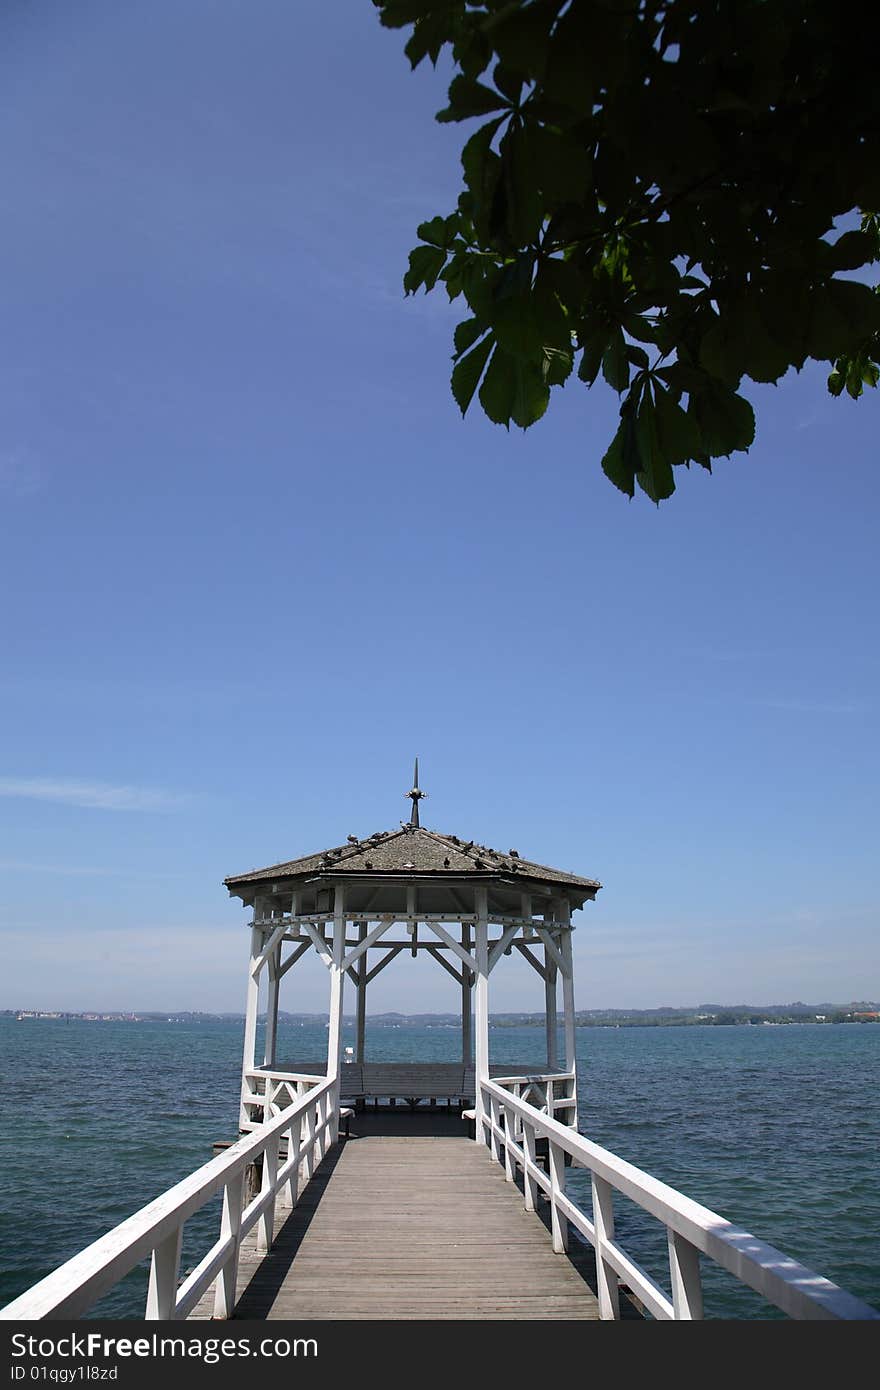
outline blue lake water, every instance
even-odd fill
[[[578,1029],[579,1115],[581,1132],[880,1308],[880,1025],[797,1025]],[[236,1138],[242,1023],[97,1023],[0,1019],[0,1163],[0,1305],[7,1301],[210,1157],[214,1140]],[[367,1030],[367,1056],[376,1060],[457,1060],[457,1027],[403,1027]],[[617,1237],[660,1283],[667,1284],[665,1232],[651,1219],[622,1199],[616,1201]],[[764,1302],[704,1260],[706,1316],[747,1318],[774,1316]],[[491,1029],[490,1060],[543,1068],[543,1028]],[[141,1317],[147,1272],[141,1266],[99,1305],[91,1316]],[[278,1057],[319,1060],[327,1044],[324,1027],[281,1027]],[[204,1252],[216,1232],[216,1202],[186,1225],[184,1268]],[[588,1175],[575,1171],[568,1176],[572,1197],[586,1197]]]

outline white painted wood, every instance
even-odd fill
[[[555,1070],[558,1064],[557,984],[558,971],[556,963],[548,958],[544,969],[545,987],[545,1044],[547,1067]]]
[[[333,956],[323,935],[312,922],[302,921],[302,929],[313,944],[322,961],[329,969],[333,961]]]
[[[283,922],[275,927],[262,949],[256,961],[251,968],[251,974],[255,977],[259,976],[266,964],[270,959],[288,930],[288,922]]]
[[[145,1315],[146,1320],[170,1319],[174,1316],[182,1239],[182,1226],[178,1226],[153,1249]]]
[[[472,1054],[472,997],[473,975],[468,968],[462,965],[461,972],[461,1050],[462,1060],[465,1065],[470,1065]],[[470,926],[464,922],[461,926],[461,943],[463,951],[470,957],[471,953]]]
[[[475,970],[475,960],[464,948],[460,943],[455,940],[440,922],[425,918],[425,923],[434,933],[440,939],[457,955],[467,969]],[[486,938],[488,943],[488,931],[487,920],[483,919],[486,927]],[[475,893],[485,892],[486,890],[478,888]],[[487,965],[488,963],[488,944],[487,946]]]
[[[574,977],[572,947],[572,933],[570,927],[560,933],[560,946],[564,962],[562,973],[562,983],[566,1071],[576,1078],[576,1020],[574,990]],[[570,919],[570,905],[567,900],[560,900],[558,909],[561,919]]]
[[[326,1109],[322,1117],[326,1125],[332,1116],[334,1122],[331,1130],[325,1129],[322,1145],[322,1154],[336,1141],[338,1130],[338,1115],[340,1099],[339,1084],[339,1071],[342,1053],[343,997],[345,974],[345,942],[346,928],[345,905],[345,885],[340,883],[334,887],[334,910],[333,959],[330,968],[330,995],[328,1041],[327,1074],[333,1081],[333,1087],[326,1097]],[[363,944],[369,940],[369,932]]]
[[[234,1309],[238,1269],[239,1239],[245,1173],[243,1167],[233,1174],[225,1185],[220,1235],[222,1241],[230,1240],[232,1244],[229,1256],[224,1262],[215,1290],[214,1317],[218,1319],[231,1318]]]
[[[291,1124],[297,1111],[292,1107],[268,1124],[243,1138],[87,1247],[0,1311],[1,1320],[72,1319],[80,1316],[133,1268],[178,1233],[184,1222],[260,1155]],[[315,1109],[316,1100],[327,1093],[332,1083],[326,1078],[296,1104],[300,1113]],[[166,1257],[163,1268],[167,1269],[172,1261]]]
[[[478,885],[475,889],[475,903],[477,911],[477,920],[474,928],[475,940],[474,1026],[476,1090],[475,1101],[475,1138],[478,1143],[485,1143],[484,1115],[485,1111],[485,1093],[484,1084],[489,1078],[488,938],[487,907],[487,888]]]
[[[679,1234],[671,1230],[667,1231],[674,1313],[675,1318],[681,1320],[694,1320],[703,1318],[703,1301],[699,1251]]]
[[[240,1122],[244,1125],[250,1118],[244,1099],[244,1092],[246,1088],[245,1073],[254,1067],[255,1061],[256,1031],[259,1000],[259,980],[254,971],[254,967],[262,951],[263,939],[263,930],[255,925],[251,932],[250,963],[247,985],[242,1072],[242,1097],[240,1105]],[[258,906],[261,900],[257,898],[254,911],[256,920]]]
[[[557,1198],[565,1192],[564,1150],[551,1139],[548,1146],[549,1156],[548,1163],[551,1187],[550,1191],[551,1211],[551,1233],[554,1252],[563,1253],[568,1249],[568,1228],[567,1221],[562,1214]]]
[[[619,1319],[619,1289],[617,1275],[607,1261],[607,1247],[614,1239],[613,1189],[607,1181],[593,1173],[592,1180],[593,1222],[594,1226],[597,1274],[597,1287],[601,1319]]]
[[[514,1156],[514,1139],[511,1122],[511,1112],[505,1104],[502,1106],[503,1136],[505,1158],[504,1163],[506,1181],[513,1182],[515,1177]]]
[[[554,962],[558,969],[564,973],[565,969],[564,959],[546,925],[538,924],[536,921],[535,926],[538,936],[545,946],[545,964],[547,957]]]
[[[348,969],[359,960],[361,956],[385,934],[394,923],[389,921],[381,921],[358,942],[344,958],[344,967]],[[337,885],[337,889],[343,885]]]
[[[268,975],[266,1021],[264,1048],[264,1065],[274,1066],[276,1059],[276,1045],[279,1007],[280,963],[281,944],[279,939],[268,959]]]
[[[185,1318],[201,1298],[205,1290],[215,1281],[233,1252],[234,1242],[230,1239],[225,1241],[218,1241],[179,1286],[173,1316],[177,1320]]]
[[[368,978],[368,949],[365,945],[357,981],[356,1012],[356,1032],[355,1055],[357,1061],[363,1062],[365,1057],[366,992]],[[358,924],[359,944],[365,943],[368,933],[368,924],[365,920]]]
[[[266,1253],[271,1247],[274,1229],[275,1201],[277,1187],[278,1155],[277,1140],[268,1145],[263,1154],[263,1170],[261,1188],[261,1195],[265,1200],[265,1207],[259,1221],[257,1240],[257,1253]]]
[[[495,1092],[534,1129],[536,1136],[549,1139],[576,1161],[642,1207],[659,1221],[793,1318],[827,1318],[880,1319],[880,1312],[757,1238],[550,1117],[514,1097],[495,1080],[483,1082],[484,1106]],[[623,1261],[615,1245],[609,1244],[605,1256],[630,1285],[629,1268],[622,1274]]]
[[[501,937],[491,947],[489,954],[488,966],[490,974],[507,947],[511,942],[519,929],[519,922],[514,922],[503,930]]]

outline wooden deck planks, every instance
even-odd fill
[[[330,1152],[293,1211],[276,1216],[276,1241],[268,1257],[257,1256],[254,1236],[241,1249],[236,1317],[254,1319],[598,1319],[597,1301],[585,1278],[591,1278],[591,1251],[571,1257],[554,1254],[544,1222],[524,1210],[522,1196],[484,1149],[463,1137],[372,1134],[360,1125],[357,1134]],[[194,1309],[193,1318],[210,1318],[213,1304],[209,1295]]]

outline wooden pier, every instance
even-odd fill
[[[255,1234],[244,1242],[240,1253],[235,1317],[253,1319],[599,1319],[598,1300],[588,1280],[596,1265],[587,1247],[579,1245],[560,1260],[538,1215],[524,1211],[522,1196],[483,1147],[467,1140],[462,1120],[442,1114],[377,1113],[354,1115],[349,1137],[329,1154],[293,1209],[276,1214],[272,1251],[260,1255]],[[201,1320],[214,1317],[213,1295],[207,1295],[190,1316]]]
[[[230,892],[252,908],[240,1098],[241,1138],[1,1309],[0,1320],[79,1318],[144,1259],[151,1259],[145,1319],[613,1320],[624,1317],[688,1320],[703,1318],[702,1262],[711,1260],[792,1318],[878,1319],[879,1311],[579,1133],[572,913],[596,898],[599,882],[420,826],[417,764],[410,821],[399,828],[225,880]],[[367,1060],[366,986],[404,952],[441,966],[461,991],[460,1060]],[[544,998],[546,1066],[490,1062],[489,984],[499,960],[515,951],[540,980]],[[328,972],[327,1056],[319,1062],[282,1062],[278,1055],[280,986],[304,955],[314,951]],[[615,1230],[615,1200],[633,1202],[665,1229],[668,1259],[655,1270],[644,1269]],[[223,1199],[218,1234],[193,1268],[180,1270],[184,1223],[216,1197]],[[356,987],[356,1046],[343,1050],[343,989],[348,979]],[[261,987],[266,999],[262,1060],[257,1045]],[[590,1177],[568,1189],[565,1176],[572,1166]],[[562,1030],[556,1013],[561,982]]]

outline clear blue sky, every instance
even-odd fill
[[[399,35],[381,29],[367,0],[299,7],[282,0],[161,0],[125,7],[112,0],[6,0],[0,20],[0,156],[5,196],[0,231],[2,601],[0,914],[5,942],[0,1007],[242,1009],[247,917],[221,886],[222,877],[398,824],[416,753],[428,794],[423,823],[601,879],[599,900],[576,919],[577,1005],[589,1007],[870,998],[880,994],[877,862],[878,399],[832,401],[819,368],[755,392],[760,432],[751,452],[680,477],[677,495],[661,508],[616,493],[598,468],[617,410],[613,394],[571,385],[529,434],[503,432],[476,414],[462,422],[447,387],[454,312],[438,294],[405,301],[400,284],[417,222],[453,205],[462,132],[433,123],[444,80],[426,67],[411,75]],[[370,1009],[455,1008],[455,986],[422,961],[377,978]],[[541,1009],[536,976],[505,961],[492,1006]],[[284,1008],[326,1008],[319,966],[289,981]]]

